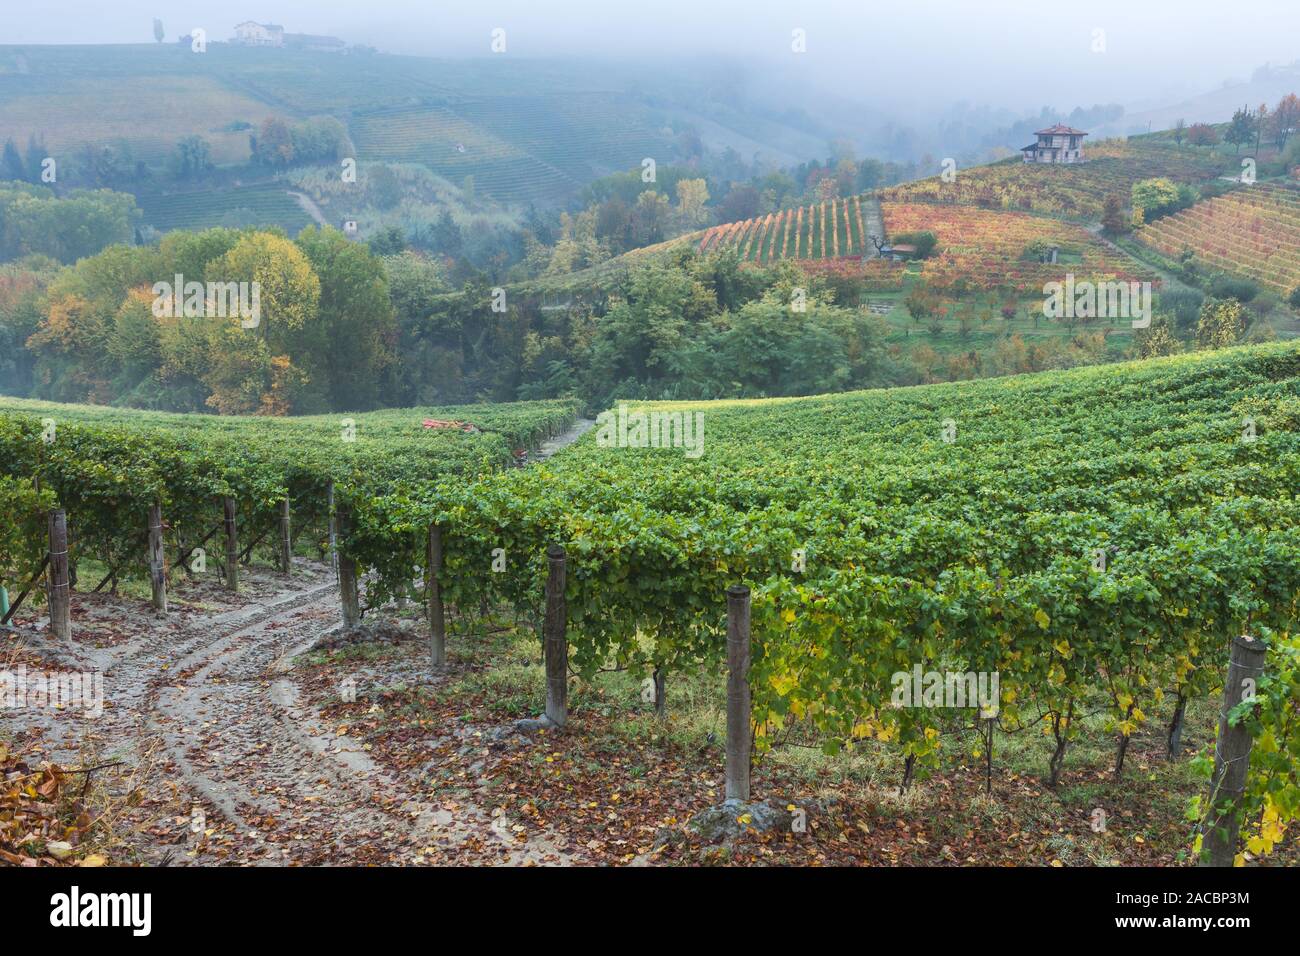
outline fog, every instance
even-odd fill
[[[1300,57],[1292,39],[1300,33],[1300,5],[1291,0],[1257,0],[1245,6],[1210,0],[1183,2],[1108,0],[1086,4],[1000,0],[976,4],[947,0],[913,0],[897,3],[658,0],[650,2],[499,0],[451,3],[420,0],[374,0],[366,3],[263,0],[241,2],[118,0],[111,4],[74,1],[41,10],[6,0],[0,43],[150,43],[154,15],[163,19],[168,40],[201,25],[214,40],[232,35],[234,23],[247,19],[283,24],[287,31],[334,35],[388,52],[439,57],[488,56],[491,30],[505,28],[510,57],[584,57],[674,71],[682,58],[710,58],[757,96],[772,96],[800,105],[850,102],[868,107],[872,115],[927,125],[955,106],[988,108],[1017,118],[1046,106],[1064,113],[1077,106],[1117,102],[1132,114],[1247,81],[1262,64],[1287,64]],[[806,31],[806,53],[791,50],[793,29]]]

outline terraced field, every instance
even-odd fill
[[[143,212],[143,222],[163,232],[178,229],[201,229],[223,225],[244,225],[249,224],[279,226],[291,237],[313,222],[310,217],[281,184],[263,183],[242,187],[178,193],[144,192],[137,194],[137,202]]]
[[[1259,183],[1197,204],[1174,215],[1159,219],[1137,231],[1136,238],[1169,256],[1176,257],[1189,250],[1205,265],[1252,279],[1285,297],[1300,285],[1300,190],[1288,186]]]

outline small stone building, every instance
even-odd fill
[[[1060,124],[1036,132],[1037,141],[1021,149],[1025,163],[1080,163],[1085,161],[1082,145],[1083,139],[1089,133]]]

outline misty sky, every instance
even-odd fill
[[[1089,3],[1042,0],[911,0],[889,5],[876,0],[801,2],[706,0],[565,0],[475,0],[450,3],[425,0],[217,0],[113,0],[109,3],[68,0],[55,6],[3,0],[0,43],[149,42],[153,16],[162,17],[169,39],[200,25],[214,38],[230,37],[234,23],[247,19],[279,23],[292,32],[332,34],[390,52],[445,57],[486,55],[492,27],[506,28],[511,56],[577,55],[666,61],[665,54],[721,56],[798,71],[809,83],[864,102],[892,99],[942,104],[946,99],[1018,110],[1118,102],[1134,109],[1213,89],[1229,78],[1246,79],[1256,66],[1300,59],[1300,1],[1254,0],[1244,5],[1207,0],[1095,0]],[[789,51],[792,28],[807,30],[807,53],[797,57]],[[1105,30],[1106,52],[1092,53],[1094,29]]]

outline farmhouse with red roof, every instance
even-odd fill
[[[1082,146],[1082,140],[1088,133],[1058,123],[1051,127],[1036,132],[1037,142],[1022,148],[1023,160],[1028,163],[1079,163],[1085,161]]]

